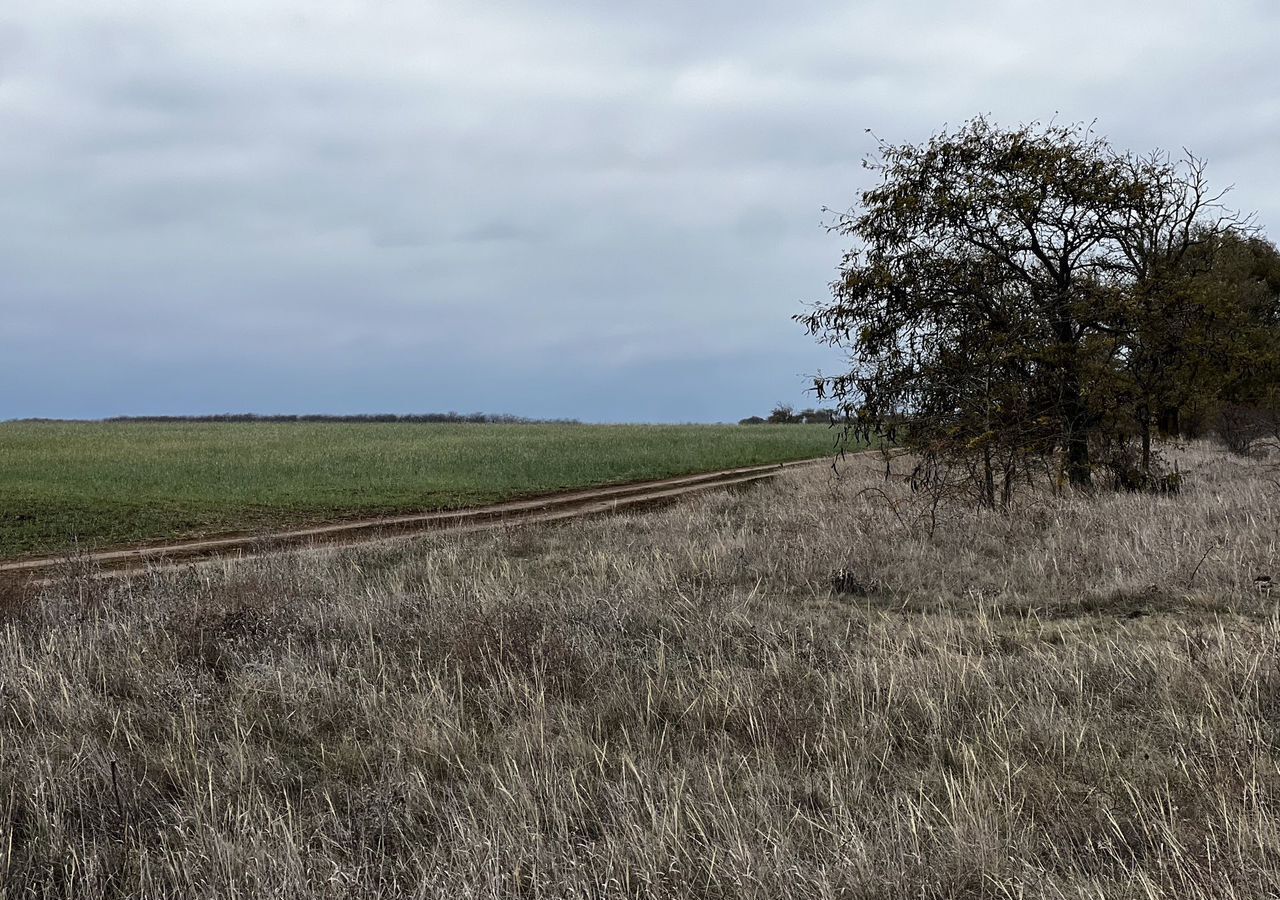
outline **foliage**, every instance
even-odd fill
[[[744,418],[739,421],[739,425],[777,424],[832,425],[837,423],[837,412],[832,409],[808,408],[796,411],[793,406],[784,402],[779,402],[773,407],[767,418],[755,415]]]
[[[1157,484],[1149,438],[1154,423],[1176,432],[1179,411],[1212,404],[1248,371],[1275,380],[1258,356],[1275,334],[1276,284],[1259,277],[1276,252],[1209,190],[1201,160],[1118,152],[1088,127],[1035,124],[1004,130],[980,117],[918,145],[880,143],[878,157],[866,163],[880,182],[862,194],[860,207],[836,218],[831,228],[854,241],[832,286],[832,299],[797,317],[812,335],[848,352],[848,371],[815,379],[816,394],[834,400],[847,421],[909,419],[904,441],[929,472],[963,472],[981,504],[1007,503],[1021,476],[1048,469],[1075,486],[1092,485],[1095,467],[1140,472],[1139,482]]]

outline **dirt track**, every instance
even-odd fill
[[[381,517],[260,534],[247,534],[141,546],[75,555],[49,556],[0,563],[0,576],[25,577],[45,581],[70,566],[115,574],[131,574],[195,559],[234,557],[244,559],[311,546],[345,547],[366,544],[424,531],[463,532],[554,521],[668,502],[694,492],[746,484],[770,478],[785,469],[816,464],[825,460],[804,460],[795,462],[746,467],[659,480],[593,488],[504,502],[476,508]]]

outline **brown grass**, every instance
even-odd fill
[[[841,482],[812,470],[745,493],[708,495],[659,512],[481,536],[437,536],[356,552],[313,552],[108,582],[75,572],[40,594],[0,589],[0,896],[119,897],[1264,897],[1280,893],[1280,616],[1254,576],[1280,573],[1275,489],[1258,464],[1195,447],[1178,454],[1190,485],[1181,497],[1040,498],[1002,516],[953,511],[929,538],[908,503],[893,512],[868,487],[906,498],[859,460]]]

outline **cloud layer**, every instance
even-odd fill
[[[867,127],[889,140],[917,140],[982,111],[1000,120],[1092,120],[1121,147],[1189,147],[1209,158],[1211,176],[1273,229],[1280,228],[1280,189],[1271,169],[1280,138],[1280,71],[1272,60],[1280,13],[1273,3],[971,3],[695,3],[601,4],[571,0],[494,4],[397,0],[225,0],[187,4],[140,0],[98,3],[45,0],[0,12],[0,416],[93,416],[123,413],[484,410],[601,420],[727,420],[760,411],[779,399],[803,403],[804,374],[838,364],[788,321],[803,300],[823,297],[842,246],[821,228],[821,207],[846,207],[867,181],[858,163],[873,146]]]

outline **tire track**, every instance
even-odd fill
[[[257,534],[237,534],[197,540],[149,544],[114,550],[40,557],[0,562],[0,578],[13,578],[48,583],[60,572],[71,568],[103,575],[131,575],[199,560],[235,559],[245,560],[312,547],[340,548],[361,546],[430,531],[464,533],[518,525],[545,523],[669,503],[696,492],[746,485],[768,479],[787,469],[825,462],[825,458],[738,468],[672,478],[570,491],[458,510],[386,516]]]

